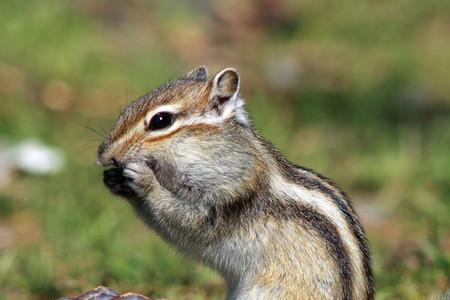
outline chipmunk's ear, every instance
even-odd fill
[[[206,82],[208,78],[208,74],[207,70],[205,66],[200,66],[196,68],[187,73],[186,78],[198,81]]]
[[[235,69],[231,68],[226,68],[216,74],[210,83],[210,90],[208,102],[208,109],[215,112],[222,118],[227,118],[233,114],[238,122],[244,125],[248,125],[249,123],[247,115],[244,108],[244,101],[238,96],[240,83],[239,75]]]
[[[236,70],[232,68],[226,68],[216,74],[212,80],[212,86],[209,98],[211,103],[213,104],[213,107],[221,109],[223,106],[233,105],[237,97],[239,90],[239,76]]]

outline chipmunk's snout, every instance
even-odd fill
[[[97,164],[102,167],[107,168],[105,167],[116,166],[120,166],[114,158],[107,160],[101,157],[98,157],[97,160]]]
[[[98,156],[97,160],[97,164],[105,168],[108,167],[121,167],[122,165],[121,163],[117,161],[114,157],[108,158],[103,157],[105,156]]]
[[[97,154],[97,164],[103,167],[107,167],[112,166],[118,167],[121,165],[120,164],[116,158],[116,157],[108,153],[107,148],[107,144],[103,143],[99,146]]]
[[[108,139],[99,146],[97,153],[97,164],[104,168],[112,167],[121,168],[126,164],[129,159],[127,152],[127,145],[123,145],[115,143],[111,143]]]

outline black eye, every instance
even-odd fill
[[[149,130],[158,130],[166,128],[172,125],[173,123],[174,117],[172,113],[166,112],[159,112],[152,117],[149,124],[147,128]]]

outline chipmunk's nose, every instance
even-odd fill
[[[107,167],[112,165],[117,166],[119,165],[118,162],[114,156],[108,153],[106,144],[104,143],[102,143],[99,147],[97,153],[97,164],[103,167]]]
[[[97,164],[103,167],[115,166],[119,166],[120,165],[116,159],[114,157],[106,159],[102,156],[98,156],[100,157],[97,157]]]
[[[108,159],[103,156],[98,156],[97,159],[97,164],[102,167],[107,167],[113,165],[114,165],[115,160],[114,158]]]

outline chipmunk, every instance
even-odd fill
[[[347,196],[328,179],[310,170],[290,163],[267,141],[254,130],[244,107],[244,101],[239,95],[240,77],[235,69],[225,68],[209,80],[206,68],[202,66],[193,70],[183,77],[166,83],[132,103],[121,113],[109,134],[98,150],[98,163],[105,168],[103,182],[115,194],[127,199],[141,218],[165,240],[182,252],[202,262],[222,275],[228,287],[227,299],[373,299],[374,293],[370,255],[363,229]]]

